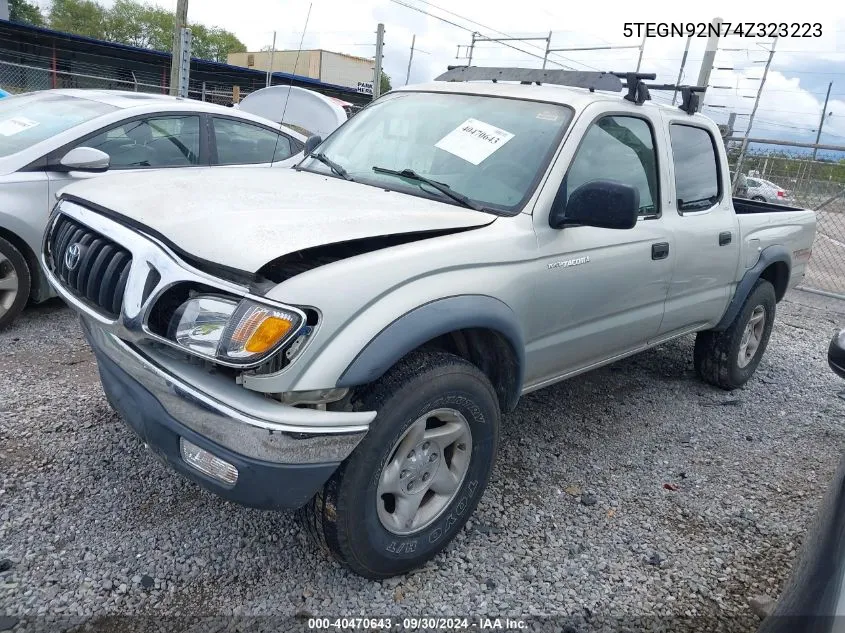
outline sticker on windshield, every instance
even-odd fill
[[[454,155],[474,165],[479,164],[513,138],[514,134],[500,129],[485,122],[470,118],[449,133],[436,143],[435,147]]]
[[[0,136],[11,136],[19,133],[36,126],[40,124],[39,122],[20,116],[0,121]]]
[[[557,121],[559,117],[557,113],[550,111],[542,111],[537,114],[535,118],[538,119],[548,121]]]

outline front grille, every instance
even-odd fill
[[[132,261],[131,253],[107,238],[67,216],[61,214],[53,226],[48,240],[49,252],[48,264],[53,274],[76,296],[113,318],[119,315]]]

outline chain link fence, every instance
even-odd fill
[[[12,94],[56,88],[98,89],[119,90],[161,94],[168,94],[169,68],[163,69],[161,73],[125,70],[104,66],[74,62],[66,63],[61,62],[55,67],[51,59],[41,57],[16,54],[16,60],[0,59],[0,87]],[[263,86],[241,86],[224,81],[216,82],[189,80],[188,98],[230,107],[241,100],[251,92]],[[348,104],[343,107],[350,117],[362,109],[360,105]]]
[[[742,171],[746,177],[747,188],[746,198],[816,210],[817,230],[811,258],[801,287],[839,295],[845,298],[845,152],[845,146],[839,151],[817,148],[814,160],[814,147],[793,147],[786,141],[778,141],[778,145],[749,143],[742,164]],[[728,148],[728,156],[733,179],[740,150],[740,142],[731,142]]]

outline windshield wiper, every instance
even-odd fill
[[[333,173],[349,181],[355,182],[353,178],[348,173],[345,168],[340,165],[326,156],[323,152],[312,154],[309,157],[316,159],[329,167]]]
[[[377,173],[382,173],[406,178],[429,185],[444,195],[454,200],[463,206],[476,211],[494,212],[480,205],[466,196],[451,189],[449,185],[428,178],[419,174],[412,169],[394,170],[373,165],[372,170]]]

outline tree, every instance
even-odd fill
[[[380,95],[388,92],[392,89],[391,80],[389,76],[382,70],[380,80]]]
[[[134,0],[117,0],[111,8],[107,9],[93,0],[54,0],[50,13],[50,26],[55,29],[137,47],[171,52],[175,16],[174,12]],[[225,62],[230,52],[246,52],[246,47],[233,33],[218,27],[207,27],[201,24],[188,24],[192,32],[192,56],[203,59]],[[24,3],[27,0],[11,0]]]
[[[133,46],[158,50],[169,50],[172,43],[172,35],[174,24],[174,14],[164,9],[142,4],[133,0],[117,0],[107,15],[105,39]]]
[[[226,62],[229,53],[240,52],[246,52],[246,46],[231,32],[217,27],[207,28],[201,25],[191,25],[192,35],[192,45],[193,55],[200,58],[220,62]]]
[[[11,22],[15,22],[29,24],[37,26],[43,26],[45,21],[43,16],[38,6],[30,3],[26,0],[9,0],[9,16]]]
[[[56,30],[73,33],[103,40],[105,34],[106,16],[106,11],[103,6],[91,0],[53,0],[50,12],[50,27]]]

